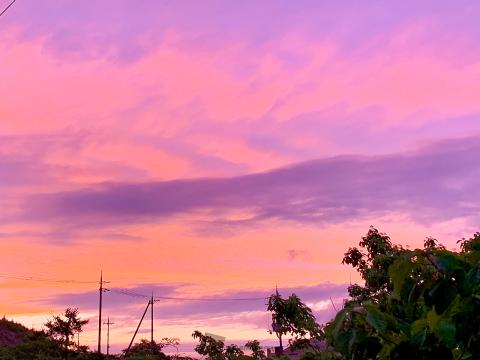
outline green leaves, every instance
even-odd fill
[[[349,249],[343,261],[355,267],[364,280],[364,284],[354,284],[349,287],[350,301],[346,302],[345,307],[325,329],[327,338],[336,351],[346,358],[402,359],[415,354],[415,358],[424,359],[436,358],[441,359],[467,359],[472,354],[476,354],[480,348],[480,232],[468,240],[462,240],[462,252],[450,251],[431,238],[426,240],[424,249],[408,250],[392,245],[389,238],[372,227],[362,240],[359,249]]]
[[[311,309],[307,306],[294,294],[293,294],[286,299],[284,299],[277,293],[270,296],[267,310],[271,312],[274,326],[273,332],[275,332],[280,339],[282,335],[289,333],[293,335],[298,339],[304,339],[308,335],[309,337],[318,339],[322,334],[321,328],[317,323]]]
[[[427,314],[426,319],[419,320],[415,326],[417,331],[420,326],[425,325],[432,332],[437,336],[439,340],[443,342],[446,346],[450,347],[454,347],[456,343],[456,328],[454,323],[451,319],[447,317],[443,317],[436,312],[435,308],[432,308]],[[412,330],[414,327],[412,325]]]
[[[340,331],[342,328],[344,324],[344,322],[348,313],[348,311],[347,309],[343,309],[338,313],[337,314],[333,322],[333,326],[334,325],[332,333],[333,337],[335,337],[339,336]]]
[[[200,331],[197,330],[193,332],[192,337],[199,340],[199,344],[196,345],[195,350],[198,354],[206,356],[213,360],[225,360],[226,356],[224,353],[225,350],[223,341],[217,340],[210,336],[202,334]]]
[[[459,270],[464,270],[468,265],[456,254],[446,251],[440,251],[428,257],[436,267],[441,271],[448,274],[451,274]]]
[[[377,332],[381,334],[386,332],[387,328],[387,322],[384,314],[374,307],[371,307],[368,311],[366,316],[365,318],[367,323],[371,325]]]
[[[393,262],[393,264],[389,266],[388,272],[393,284],[393,294],[399,298],[404,284],[411,272],[413,267],[411,260],[411,254],[407,254],[407,256],[401,256]]]
[[[67,350],[72,344],[70,340],[70,337],[77,333],[83,332],[82,331],[83,326],[87,324],[90,320],[83,320],[78,317],[78,308],[67,308],[63,314],[55,316],[44,324],[47,329],[47,334],[54,339],[60,339],[63,341],[65,350]]]
[[[424,294],[425,302],[428,306],[434,307],[441,314],[446,310],[457,295],[458,291],[455,286],[450,280],[446,279],[440,279],[431,288],[426,290]]]
[[[446,319],[440,319],[435,327],[434,332],[438,337],[442,341],[446,344],[445,345],[451,348],[455,347],[456,343],[456,329],[455,325],[452,320]]]

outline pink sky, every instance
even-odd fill
[[[48,316],[72,305],[92,321],[81,340],[94,347],[96,339],[97,303],[96,281],[102,268],[110,287],[167,297],[228,298],[268,296],[277,285],[284,295],[295,292],[312,306],[322,323],[333,315],[330,298],[341,304],[347,284],[359,277],[341,263],[343,253],[374,225],[403,245],[418,246],[426,236],[435,236],[452,248],[458,239],[478,231],[480,131],[480,5],[469,1],[406,1],[386,6],[384,2],[252,1],[233,2],[209,1],[101,1],[97,2],[21,0],[0,18],[0,305],[6,316],[39,328]],[[214,303],[164,300],[156,305],[157,336],[177,336],[189,344],[194,329],[222,334],[231,340],[268,339],[269,318],[263,301]],[[146,301],[112,292],[105,294],[105,313],[116,323],[111,332],[116,351],[126,346]],[[78,283],[24,280],[20,278],[73,279]]]

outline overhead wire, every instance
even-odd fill
[[[213,298],[204,297],[160,296],[154,296],[154,300],[164,300],[187,301],[219,302],[238,301],[263,301],[269,298],[268,296],[258,297],[247,297],[227,298],[223,297]],[[0,278],[28,281],[56,283],[69,284],[98,284],[100,281],[90,280],[58,279],[43,277],[23,276],[7,274],[0,274]],[[121,295],[147,299],[151,298],[151,295],[144,294],[127,288],[109,287],[104,289]]]
[[[108,288],[109,291],[119,294],[129,296],[145,299],[150,298],[150,296],[149,296],[132,291],[127,289],[117,288]]]
[[[63,283],[87,284],[91,284],[98,283],[98,281],[85,281],[81,280],[65,279],[59,279],[40,277],[26,276],[22,276],[6,274],[0,274],[0,278],[10,279],[14,280],[35,281],[42,282]]]
[[[0,14],[0,17],[5,14],[8,10],[16,1],[17,0],[13,0]]]
[[[177,297],[157,296],[153,298],[155,299],[164,300],[195,301],[254,301],[265,300],[269,297],[268,296],[264,297],[242,298],[195,298]]]
[[[208,302],[215,301],[257,301],[264,300],[268,298],[268,296],[264,297],[240,298],[204,298],[200,297],[198,298],[184,297],[162,296],[154,296],[154,300],[165,300],[188,301],[210,301]],[[109,288],[110,291],[120,294],[130,296],[147,299],[151,298],[151,296],[137,292],[128,289],[120,288]]]

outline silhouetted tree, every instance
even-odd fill
[[[252,351],[252,357],[256,360],[262,360],[266,358],[265,352],[262,349],[258,340],[251,340],[253,341],[248,341],[244,346]]]
[[[174,347],[178,352],[178,347],[180,344],[180,340],[179,338],[175,338],[163,337],[159,343],[159,344],[161,348],[162,349],[166,347]]]
[[[192,335],[193,338],[199,340],[199,344],[195,348],[195,350],[198,354],[206,356],[213,360],[224,360],[224,341],[217,340],[210,336],[202,334],[200,331],[196,330]]]
[[[225,348],[224,353],[226,359],[231,360],[239,358],[239,357],[244,355],[243,351],[236,345],[234,344],[230,344],[232,345],[229,345]]]
[[[78,317],[78,308],[67,308],[63,314],[54,316],[48,322],[44,324],[47,329],[47,334],[53,338],[62,341],[65,352],[65,357],[67,357],[69,346],[74,343],[69,340],[74,334],[82,332],[82,327],[90,321],[88,320],[83,320]]]
[[[317,323],[311,309],[307,306],[294,294],[285,299],[277,292],[271,295],[268,302],[268,306],[267,310],[272,313],[272,329],[269,333],[275,333],[279,339],[280,347],[283,348],[282,336],[289,333],[294,336],[292,343],[293,345],[308,344],[310,339],[320,339],[322,334],[321,328]]]
[[[167,345],[161,342],[153,342],[153,345],[150,340],[142,339],[137,343],[136,343],[131,347],[127,357],[127,359],[134,359],[138,358],[161,359],[167,360],[167,356],[162,352],[163,347]],[[123,350],[124,356],[126,353],[126,349]]]

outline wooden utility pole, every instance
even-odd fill
[[[103,272],[101,271],[100,279],[99,294],[99,314],[98,333],[98,348],[97,350],[100,355],[101,351],[101,339],[102,319],[102,298],[103,292],[108,291],[110,290],[103,288],[103,284],[107,282],[103,282]]]
[[[111,322],[110,321],[108,316],[107,318],[107,322],[103,323],[107,325],[107,357],[109,354],[110,345],[109,338],[109,333],[110,325],[112,325],[115,323]]]
[[[151,301],[150,299],[151,307],[151,351],[153,355],[154,353],[154,311],[153,306],[154,308],[154,303],[159,301],[161,300],[156,300],[155,301],[154,296],[152,291]]]
[[[151,302],[150,300],[151,304],[151,349],[153,355],[154,353],[154,300],[153,293],[152,291]]]
[[[102,317],[102,304],[103,284],[103,274],[101,270],[100,282],[99,291],[99,317],[98,336],[98,350],[97,348],[98,353],[101,353],[101,337]]]

